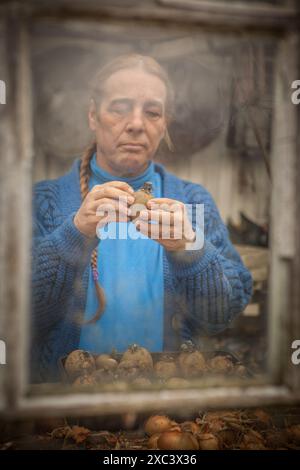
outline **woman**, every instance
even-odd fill
[[[133,342],[157,351],[176,349],[182,340],[191,339],[200,334],[213,334],[225,329],[235,316],[243,310],[251,298],[252,284],[251,277],[231,243],[213,199],[203,187],[180,179],[168,173],[163,166],[152,162],[163,138],[171,146],[168,127],[173,115],[173,93],[167,74],[155,60],[149,57],[133,54],[119,57],[103,67],[96,78],[89,110],[89,125],[95,136],[95,141],[75,163],[69,173],[55,180],[36,183],[34,191],[33,298],[32,337],[32,379],[37,380],[57,380],[57,359],[75,349],[80,348],[96,352],[109,352],[113,347],[122,352]],[[134,200],[133,193],[146,182],[151,182],[154,197],[133,221],[130,209]],[[189,218],[186,207],[204,204],[204,245],[198,249],[190,249],[201,230],[197,225],[195,216]],[[116,236],[107,236],[107,228],[114,228]],[[111,218],[108,206],[114,209],[117,219]],[[170,236],[163,236],[164,230],[169,223]],[[153,224],[157,230],[153,235]]]

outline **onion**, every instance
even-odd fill
[[[69,377],[73,380],[77,377],[83,374],[89,374],[95,370],[95,362],[94,358],[90,353],[83,350],[75,350],[69,354],[66,359],[64,366],[67,373]]]
[[[166,385],[169,387],[176,388],[185,387],[189,385],[189,383],[186,379],[179,377],[172,377],[166,381]]]
[[[95,360],[96,368],[99,369],[109,370],[113,371],[113,370],[117,369],[118,365],[117,361],[106,354],[101,354],[97,356]]]
[[[129,361],[134,362],[139,369],[146,372],[152,371],[153,367],[153,362],[152,357],[149,351],[145,348],[139,346],[135,344],[132,344],[123,355],[120,364],[125,361]]]
[[[177,371],[177,367],[175,363],[172,359],[173,358],[164,357],[154,365],[154,370],[157,377],[162,379],[166,379],[171,378],[171,377],[176,375]]]
[[[148,419],[145,424],[145,432],[149,435],[151,436],[158,433],[161,433],[172,428],[172,427],[178,423],[176,423],[168,418],[167,416],[161,415],[154,415],[149,418]]]
[[[175,431],[166,431],[162,433],[157,442],[158,449],[163,450],[198,450],[199,448],[197,440],[192,434],[178,431],[174,430]]]
[[[200,351],[196,350],[195,346],[190,342],[185,342],[181,347],[181,352],[178,358],[178,362],[180,369],[184,376],[189,377],[195,377],[206,370],[206,364],[205,359],[203,355]]]
[[[182,423],[181,422],[180,426],[182,430],[182,431],[186,432],[190,432],[194,434],[199,432],[200,430],[200,426],[196,423],[193,421],[186,421]]]
[[[77,377],[73,383],[73,386],[89,386],[97,384],[96,378],[91,375],[85,375]]]
[[[226,356],[219,355],[209,360],[209,366],[213,371],[214,372],[231,372],[233,368],[233,364],[230,358]]]
[[[261,434],[256,431],[252,430],[249,430],[248,432],[244,434],[242,442],[240,448],[246,450],[263,450],[265,449],[264,440]]]
[[[211,433],[202,433],[204,434],[199,434],[197,437],[199,445],[200,450],[219,450],[219,441],[216,436],[215,436]]]
[[[129,219],[132,220],[136,219],[139,215],[142,209],[142,206],[145,206],[144,209],[148,209],[146,205],[149,200],[153,199],[152,190],[152,184],[148,182],[144,183],[143,187],[138,190],[134,193],[135,200],[134,202],[130,207],[131,210],[134,215],[129,216]]]
[[[137,365],[135,361],[131,360],[127,359],[129,360],[122,360],[118,366],[117,372],[119,377],[123,379],[129,380],[133,380],[139,376],[140,370]]]
[[[151,381],[148,378],[144,377],[137,377],[137,378],[133,380],[132,384],[140,388],[145,388],[150,386],[151,385]]]
[[[237,376],[244,378],[248,376],[248,373],[246,367],[242,365],[237,365],[236,367],[235,365],[234,371]]]

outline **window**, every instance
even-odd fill
[[[29,10],[21,8],[13,11],[4,5],[0,29],[0,79],[6,83],[6,105],[0,105],[1,137],[3,144],[1,215],[1,298],[0,339],[5,342],[7,364],[0,367],[0,405],[5,411],[37,413],[59,408],[63,413],[90,412],[136,411],[176,407],[184,400],[190,408],[201,406],[239,406],[298,400],[299,368],[291,362],[293,340],[300,339],[298,283],[300,264],[299,227],[299,204],[295,195],[300,173],[297,159],[299,111],[291,99],[293,81],[299,78],[297,14],[291,6],[258,4],[244,5],[213,2],[209,8],[205,2],[162,0],[155,7],[150,0],[137,7],[133,1],[125,8],[117,3],[97,6],[91,2],[69,4],[61,11],[59,1],[37,6],[33,1]],[[254,378],[193,382],[186,388],[147,387],[141,390],[119,384],[107,394],[108,388],[96,388],[93,393],[55,384],[30,385],[28,379],[30,368],[30,316],[31,294],[30,283],[31,209],[32,183],[45,178],[54,178],[65,173],[88,140],[89,133],[86,121],[89,82],[97,67],[119,54],[135,51],[152,55],[167,67],[178,91],[175,120],[169,131],[176,147],[173,154],[163,147],[157,157],[163,164],[182,178],[202,184],[213,194],[224,221],[231,224],[232,236],[238,237],[237,222],[240,212],[245,209],[259,221],[270,223],[270,250],[251,251],[251,247],[239,247],[243,259],[267,260],[262,268],[270,270],[268,277],[263,269],[256,273],[256,285],[262,288],[238,322],[251,325],[253,315],[261,314],[262,341],[266,344],[268,364],[261,361],[261,368]],[[217,340],[201,338],[204,345]]]

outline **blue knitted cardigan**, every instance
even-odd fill
[[[57,179],[41,181],[35,184],[33,194],[32,290],[31,343],[31,378],[33,382],[58,380],[59,374],[57,363],[59,358],[78,348],[80,337],[80,324],[84,316],[89,270],[90,258],[93,250],[99,242],[98,238],[90,239],[81,234],[73,223],[74,216],[81,204],[79,177],[80,160],[76,160],[70,172]],[[200,185],[182,180],[166,171],[162,165],[155,164],[155,170],[162,176],[162,196],[181,201],[187,204],[204,204],[204,231],[205,241],[203,250],[178,253],[165,251],[163,258],[164,290],[164,350],[175,350],[181,341],[200,335],[217,333],[225,329],[234,318],[245,308],[251,297],[252,291],[252,278],[229,239],[227,229],[220,217],[217,207],[208,191]]]

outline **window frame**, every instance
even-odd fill
[[[300,149],[298,137],[300,106],[293,105],[290,98],[292,91],[287,85],[300,77],[298,58],[300,48],[299,31],[299,16],[296,9],[256,3],[246,4],[235,4],[190,0],[147,0],[137,6],[111,6],[90,0],[72,2],[60,0],[42,1],[30,0],[25,7],[19,2],[14,2],[13,7],[4,4],[0,9],[4,17],[6,45],[5,72],[7,83],[7,98],[2,122],[4,127],[3,162],[1,167],[3,186],[1,198],[3,223],[0,230],[3,242],[0,259],[0,273],[3,280],[0,302],[1,311],[4,316],[4,327],[8,362],[3,371],[4,380],[0,385],[0,410],[5,414],[15,415],[80,414],[151,411],[162,409],[177,409],[184,403],[185,409],[198,409],[202,407],[227,407],[295,403],[300,401],[300,368],[291,364],[291,344],[294,339],[300,339],[300,290],[296,282],[300,277],[300,203],[296,196],[300,181],[300,164],[296,154]],[[27,390],[28,324],[30,300],[30,265],[32,170],[34,148],[31,69],[30,64],[30,22],[47,18],[65,21],[72,19],[104,21],[108,19],[166,22],[187,26],[191,23],[210,29],[216,27],[231,31],[271,31],[278,35],[279,41],[275,78],[275,103],[272,133],[271,257],[270,261],[269,308],[270,321],[269,336],[269,374],[262,383],[244,387],[238,386],[198,389],[124,392],[120,393],[86,393],[28,396]]]

